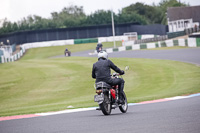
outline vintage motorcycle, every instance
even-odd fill
[[[122,98],[123,102],[122,104],[118,104],[119,94],[118,85],[112,86],[104,82],[97,82],[95,85],[95,87],[97,95],[94,96],[94,101],[99,103],[99,108],[97,108],[97,110],[101,110],[104,115],[109,115],[111,114],[111,110],[119,107],[119,108],[122,113],[126,113],[128,108],[128,104],[126,96],[124,92],[122,94]],[[119,78],[120,75],[118,73],[114,73],[110,76],[113,78]],[[129,68],[127,65],[125,68],[125,70],[126,72]],[[122,76],[121,77],[122,79]]]

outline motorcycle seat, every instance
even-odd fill
[[[101,81],[102,82],[97,82],[96,85],[96,89],[101,88],[112,88],[110,85],[105,82]]]

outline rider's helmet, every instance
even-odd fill
[[[103,47],[102,43],[98,43],[97,46],[98,47]]]
[[[100,51],[98,54],[98,59],[101,58],[108,59],[108,55],[107,52],[103,51]]]

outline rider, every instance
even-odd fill
[[[103,45],[100,43],[98,43],[96,49],[98,54],[100,51],[102,51],[102,49]]]
[[[122,99],[121,98],[121,94],[122,96],[125,81],[121,78],[111,78],[111,75],[110,68],[113,69],[113,70],[121,75],[125,74],[124,73],[124,71],[119,69],[112,61],[108,59],[108,54],[104,51],[100,51],[98,54],[98,60],[97,62],[93,64],[92,74],[92,78],[95,78],[96,79],[96,83],[102,81],[103,81],[111,85],[111,86],[116,85],[120,86],[119,87],[119,99],[118,103],[123,103]]]
[[[67,47],[64,52],[65,57],[67,53],[69,57],[70,55],[71,57],[71,53],[68,49]]]

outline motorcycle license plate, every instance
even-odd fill
[[[95,95],[94,98],[95,103],[96,102],[100,102],[104,100],[104,95],[102,94],[100,95]]]

